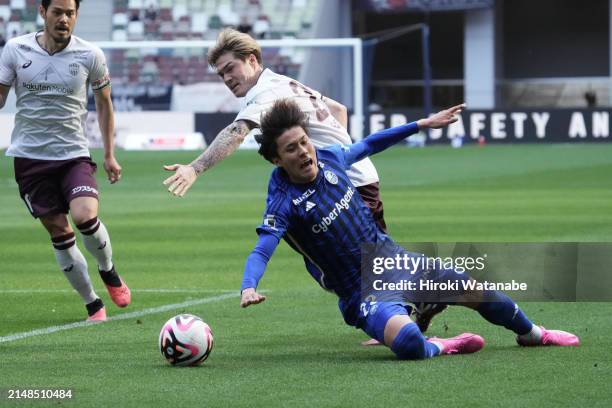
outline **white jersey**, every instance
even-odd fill
[[[243,105],[235,120],[247,120],[253,122],[259,126],[262,115],[271,108],[276,100],[284,98],[289,98],[296,102],[308,116],[308,129],[313,145],[318,148],[322,148],[337,144],[351,144],[352,141],[347,131],[332,115],[319,92],[310,89],[292,78],[274,73],[269,69],[265,69],[261,74],[255,86],[248,91],[242,101]],[[377,172],[370,159],[366,158],[352,166],[347,172],[354,185],[358,187],[380,181]]]
[[[11,156],[45,160],[63,160],[83,156],[89,156],[88,144],[84,131],[87,112],[87,93],[90,82],[93,90],[99,90],[111,84],[104,54],[101,49],[73,35],[67,47],[51,55],[39,45],[36,38],[40,32],[17,37],[8,41],[0,58],[0,83],[6,86],[14,86],[17,99],[17,113],[15,117],[15,125],[6,155]]]

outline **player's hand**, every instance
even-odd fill
[[[104,163],[104,168],[107,174],[108,179],[112,185],[117,182],[121,179],[121,174],[122,168],[117,161],[114,156],[105,158]]]
[[[257,293],[254,288],[247,288],[242,291],[242,295],[241,299],[240,306],[244,308],[254,304],[258,304],[266,300],[266,297]]]
[[[464,104],[460,104],[439,112],[425,119],[420,119],[417,123],[420,129],[427,128],[438,129],[449,125],[457,121],[459,117],[463,110],[467,106]]]
[[[189,165],[174,164],[172,165],[164,165],[163,168],[168,171],[175,171],[175,174],[164,180],[163,185],[169,186],[168,191],[175,196],[183,197],[196,180],[197,176],[195,169]]]

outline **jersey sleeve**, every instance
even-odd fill
[[[283,194],[272,188],[273,189],[269,189],[266,209],[264,213],[263,222],[256,229],[257,233],[260,234],[264,232],[271,234],[280,240],[283,237],[289,226],[290,215],[289,212],[290,209]]]
[[[248,288],[256,288],[259,281],[263,275],[268,262],[280,240],[286,232],[289,225],[289,208],[284,194],[275,188],[273,180],[271,180],[268,192],[268,197],[263,222],[256,229],[259,236],[258,243],[247,259],[243,279],[241,290]]]
[[[98,91],[110,85],[111,83],[110,76],[105,56],[102,50],[96,47],[93,51],[93,56],[90,69],[89,75],[89,79],[93,91]]]
[[[268,104],[263,104],[255,102],[252,102],[239,112],[234,121],[242,120],[249,121],[254,123],[259,127],[262,115],[269,107]]]
[[[9,41],[5,46],[0,57],[0,84],[7,86],[11,86],[16,78],[16,69],[15,71],[16,57],[14,43]]]
[[[275,236],[267,232],[262,231],[259,236],[258,242],[246,261],[241,290],[242,291],[248,288],[257,288],[258,284],[264,273],[270,259],[279,243],[279,239]]]
[[[369,156],[382,151],[388,148],[409,136],[418,132],[419,128],[416,122],[412,122],[407,124],[383,130],[372,134],[362,141],[354,144],[346,145],[336,145],[326,149],[334,154],[344,165],[346,170],[355,163]]]
[[[324,149],[333,154],[346,170],[350,168],[354,163],[359,161],[368,156],[369,151],[367,145],[361,142],[360,143],[350,144],[349,145],[341,144],[331,146]]]
[[[361,142],[353,144],[347,145],[342,144],[336,146],[337,154],[343,163],[345,167],[345,169],[349,169],[353,164],[363,159],[368,156],[370,152],[367,145]]]

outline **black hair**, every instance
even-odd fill
[[[308,117],[299,107],[295,102],[289,99],[280,99],[275,102],[273,106],[261,119],[260,127],[261,133],[256,136],[256,141],[261,144],[258,153],[271,162],[278,156],[276,140],[286,131],[294,127],[299,126],[308,134],[307,126],[308,122]]]
[[[41,0],[41,4],[44,9],[47,10],[52,0]],[[79,9],[81,0],[75,0],[77,10]]]

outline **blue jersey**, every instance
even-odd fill
[[[265,231],[279,238],[284,238],[289,245],[303,256],[308,271],[323,288],[334,291],[341,297],[349,296],[360,290],[361,244],[366,243],[375,243],[386,237],[378,228],[368,208],[347,176],[346,171],[352,163],[346,161],[351,148],[338,146],[317,150],[319,171],[315,180],[308,184],[299,184],[291,183],[283,169],[277,167],[273,172],[269,183],[267,204],[263,224],[257,228],[257,232]]]
[[[406,137],[418,131],[418,125],[414,122],[409,124],[377,132],[361,142],[347,146],[334,146],[316,151],[319,169],[316,179],[310,183],[304,184],[292,183],[283,168],[276,168],[270,178],[266,208],[263,223],[257,228],[259,242],[247,259],[242,288],[256,288],[270,258],[280,239],[285,239],[291,247],[303,256],[308,271],[323,288],[334,292],[343,299],[352,298],[359,294],[361,287],[361,255],[362,245],[392,242],[388,236],[379,230],[368,208],[347,176],[346,170],[354,163],[370,155],[383,150]]]

